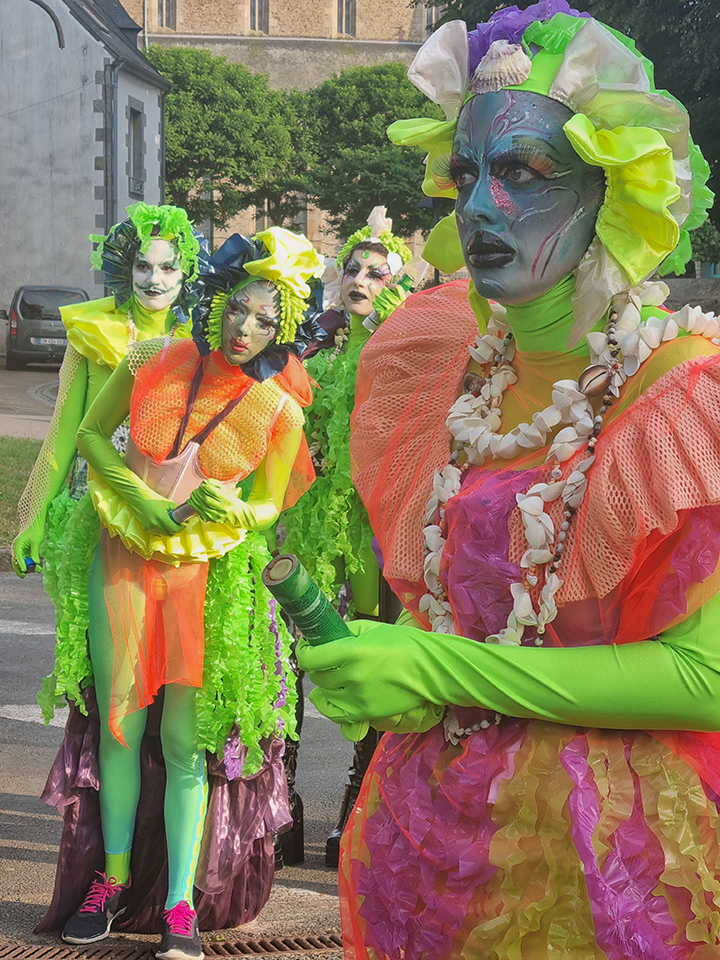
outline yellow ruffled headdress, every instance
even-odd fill
[[[275,342],[279,344],[294,343],[298,326],[302,324],[311,292],[309,281],[314,277],[319,279],[323,271],[324,261],[306,237],[278,227],[272,227],[258,233],[251,239],[237,234],[230,238],[210,260],[207,271],[201,277],[203,292],[200,301],[199,315],[207,315],[206,339],[212,349],[220,349],[223,312],[228,299],[234,292],[256,279],[267,280],[276,286],[280,303],[280,327]]]
[[[423,118],[396,121],[387,132],[396,144],[419,146],[429,153],[423,191],[430,196],[456,197],[456,191],[434,175],[440,158],[451,153],[457,118],[464,103],[478,93],[509,89],[538,93],[561,102],[575,113],[563,129],[576,152],[586,163],[602,167],[608,185],[597,220],[595,238],[578,268],[573,305],[575,319],[570,345],[579,342],[606,312],[614,295],[624,293],[660,268],[661,272],[681,272],[692,254],[688,232],[705,220],[713,195],[706,185],[709,167],[690,136],[687,110],[667,92],[655,89],[652,64],[637,51],[633,41],[591,18],[570,8],[565,0],[543,0],[521,12],[515,7],[504,9],[469,34],[465,22],[452,21],[439,28],[420,49],[408,72],[408,78],[446,113],[446,122]],[[463,267],[463,259],[454,213],[434,227],[422,256],[439,269],[451,273]]]

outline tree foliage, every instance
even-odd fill
[[[394,229],[406,236],[418,229],[428,230],[432,225],[432,215],[429,209],[416,206],[422,197],[420,190],[424,172],[424,153],[418,149],[396,147],[387,138],[387,127],[397,119],[423,116],[444,119],[443,113],[407,80],[405,66],[388,62],[382,65],[348,69],[308,92],[308,112],[312,115],[314,156],[309,171],[309,195],[319,207],[327,213],[330,224],[344,237],[364,224],[371,208],[378,203],[385,205],[394,221]]]
[[[720,3],[716,0],[570,0],[570,6],[585,11],[635,40],[640,51],[655,64],[655,77],[657,86],[670,92],[688,108],[693,136],[710,164],[712,172],[710,187],[720,193],[720,124],[716,121],[720,110]],[[512,5],[502,0],[437,0],[436,5],[444,8],[440,23],[455,19],[465,20],[472,29],[479,22],[485,22],[496,10]],[[716,204],[711,214],[716,224],[720,225],[720,204]],[[536,0],[516,0],[515,5],[523,10]]]
[[[162,75],[174,83],[166,102],[166,183],[168,199],[187,210],[195,221],[211,219],[218,226],[223,226],[238,212],[251,206],[267,209],[273,223],[281,225],[293,219],[301,207],[296,191],[305,189],[307,133],[302,95],[273,90],[266,76],[252,73],[245,67],[200,49],[152,46],[147,56]]]

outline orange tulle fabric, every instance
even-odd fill
[[[468,282],[456,281],[410,296],[401,310],[395,311],[367,343],[360,356],[356,384],[356,401],[351,424],[350,454],[353,480],[369,514],[373,530],[381,545],[384,559],[384,573],[403,603],[407,606],[423,576],[423,534],[425,508],[430,495],[434,469],[441,469],[448,463],[450,436],[444,421],[448,410],[460,394],[469,357],[467,348],[478,332],[477,321],[467,301]]]
[[[154,560],[148,561],[126,549],[119,538],[111,538],[104,532],[101,542],[105,600],[114,641],[113,676],[109,721],[111,732],[125,745],[121,721],[124,716],[149,705],[163,685],[173,683],[202,687],[204,654],[204,604],[208,567],[206,563],[182,564],[176,567]]]
[[[670,558],[687,533],[687,511],[720,503],[720,348],[702,338],[691,336],[662,345],[622,390],[620,402],[605,415],[586,498],[566,539],[559,605],[610,596],[624,580],[633,583],[632,601],[625,593],[620,632],[608,640],[626,642],[658,632],[650,628],[653,603],[670,569]],[[423,579],[425,508],[431,492],[433,472],[447,465],[451,438],[444,419],[460,392],[470,359],[466,348],[477,332],[477,322],[467,302],[467,284],[461,281],[412,296],[376,333],[361,354],[351,444],[354,481],[368,512],[385,560],[384,573],[405,605],[428,627],[416,604],[426,590]],[[512,362],[519,381],[508,389],[503,400],[503,430],[509,430],[551,402],[552,384],[559,379],[576,378],[589,361],[587,357],[518,354]],[[511,461],[495,461],[468,476],[458,497],[468,496],[492,471],[537,469],[532,482],[550,482],[553,463],[545,464],[547,446]],[[688,591],[687,616],[720,589],[720,571]],[[517,564],[527,548],[520,511],[512,511],[509,560]],[[557,530],[562,520],[562,501],[547,506]],[[566,473],[587,456],[583,450],[563,465]],[[534,591],[538,596],[545,582],[541,578]]]
[[[205,366],[202,384],[182,438],[181,449],[228,403],[245,390],[246,394],[240,403],[212,432],[198,452],[198,464],[206,476],[221,480],[241,479],[255,471],[273,445],[279,445],[288,433],[301,427],[305,420],[300,408],[312,402],[311,382],[297,358],[291,356],[283,372],[259,383],[246,376],[240,368],[229,365],[220,351],[214,351],[202,360]],[[131,434],[139,450],[159,463],[169,456],[187,406],[191,380],[201,358],[193,341],[185,340],[172,343],[145,362],[136,373],[131,403]],[[290,507],[313,482],[314,472],[306,441],[302,438],[283,506]]]

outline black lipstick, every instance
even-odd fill
[[[478,231],[471,236],[466,245],[466,255],[471,266],[481,268],[498,268],[506,265],[511,262],[515,255],[515,251],[496,236],[486,231]]]

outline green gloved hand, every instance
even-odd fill
[[[340,725],[345,738],[354,741],[367,723],[379,730],[401,733],[426,731],[440,721],[444,712],[444,703],[436,703],[420,689],[422,684],[410,679],[409,658],[417,657],[422,660],[422,647],[416,643],[417,637],[435,637],[417,628],[359,620],[348,623],[348,627],[355,636],[314,647],[301,639],[298,643],[296,653],[299,665],[317,687],[309,693],[311,701],[321,713]]]
[[[663,632],[658,640],[623,644],[564,648],[490,644],[450,635],[426,632],[410,625],[357,622],[347,625],[357,635],[314,647],[302,642],[297,645],[298,663],[317,687],[310,699],[323,714],[341,725],[369,721],[374,727],[406,732],[414,721],[417,730],[429,728],[431,717],[440,718],[444,705],[477,706],[509,716],[600,728],[621,729],[717,731],[720,727],[720,651],[716,640],[720,626],[720,593],[683,622]]]
[[[377,315],[378,319],[381,323],[385,321],[390,314],[401,305],[408,296],[408,292],[400,285],[384,287],[376,296],[373,301],[373,309]]]
[[[131,506],[134,514],[142,528],[148,531],[167,536],[174,536],[181,529],[181,525],[175,522],[168,513],[178,505],[174,502],[165,498],[142,499],[139,497],[135,497]]]
[[[187,502],[194,508],[201,519],[207,522],[221,523],[225,522],[237,527],[252,530],[258,527],[258,517],[254,506],[237,496],[228,493],[225,487],[217,480],[210,479],[202,482],[191,494]]]
[[[25,563],[25,558],[31,558],[40,570],[40,546],[44,537],[45,517],[44,512],[33,521],[29,527],[16,536],[12,545],[12,562],[14,571],[20,578],[24,578],[28,572]]]

